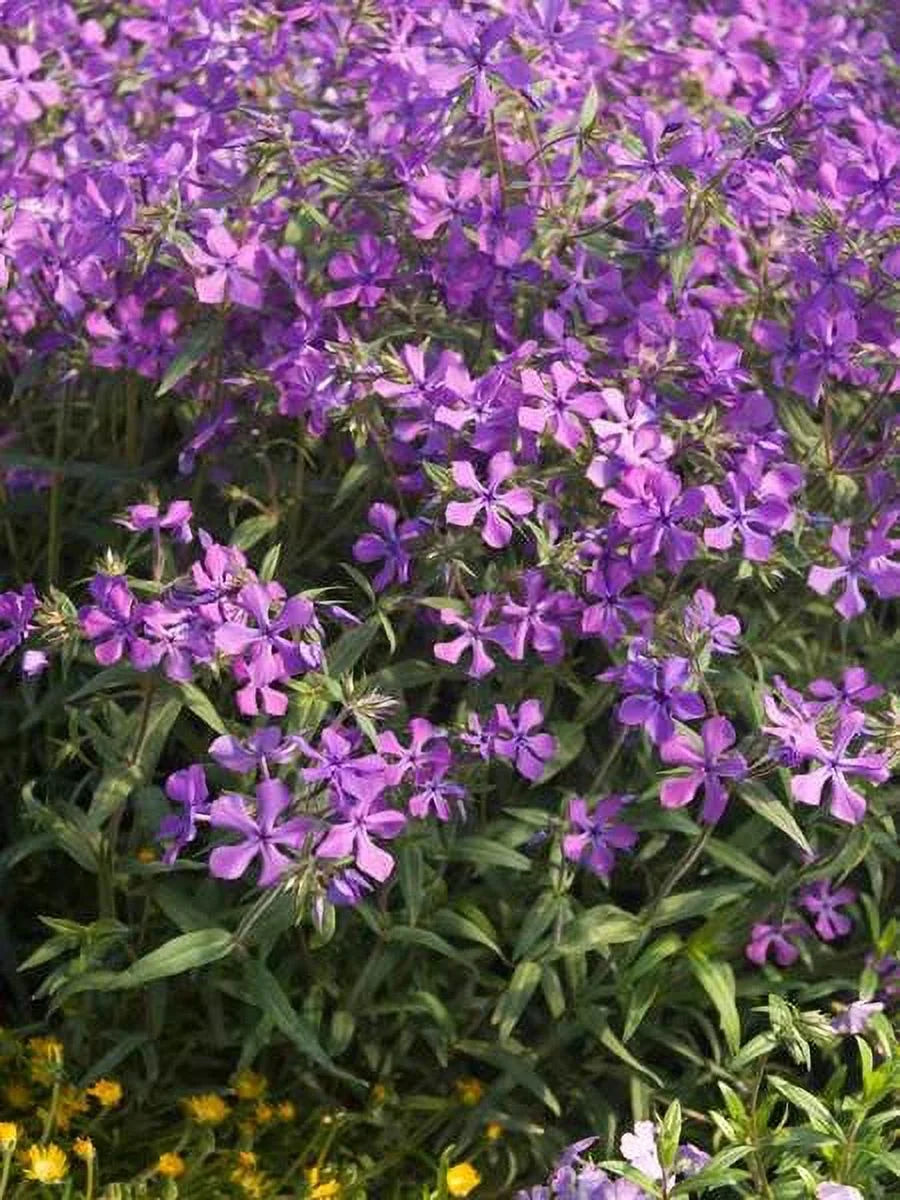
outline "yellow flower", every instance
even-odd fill
[[[81,1136],[75,1139],[72,1148],[75,1155],[85,1161],[87,1161],[94,1158],[96,1153],[94,1145],[90,1138]]]
[[[18,1130],[17,1125],[13,1122],[5,1122],[0,1122],[0,1151],[7,1152],[15,1148],[18,1137]]]
[[[164,1177],[174,1179],[179,1177],[184,1174],[186,1167],[185,1161],[178,1153],[172,1152],[166,1152],[160,1155],[155,1168],[155,1172]]]
[[[316,1185],[312,1190],[310,1194],[311,1200],[339,1200],[342,1192],[341,1186],[338,1181],[332,1180]]]
[[[485,1128],[485,1135],[488,1140],[495,1141],[502,1137],[504,1129],[501,1123],[496,1121],[490,1121]]]
[[[30,1058],[30,1075],[34,1081],[50,1085],[58,1075],[62,1065],[64,1052],[62,1042],[52,1037],[35,1037],[28,1040],[27,1047]]]
[[[276,1111],[278,1119],[284,1122],[288,1122],[293,1121],[296,1117],[296,1106],[292,1101],[288,1100],[281,1102],[277,1107]]]
[[[136,857],[139,862],[146,865],[155,862],[157,858],[155,850],[150,847],[140,847],[136,853]]]
[[[268,1124],[275,1118],[275,1110],[269,1103],[261,1102],[255,1106],[253,1115],[256,1121],[260,1124]]]
[[[451,1167],[447,1172],[446,1181],[449,1194],[453,1197],[466,1197],[481,1183],[481,1175],[468,1161]]]
[[[69,1129],[73,1117],[88,1110],[88,1105],[85,1093],[80,1093],[72,1084],[65,1084],[60,1090],[56,1114],[56,1124],[58,1129],[65,1132]]]
[[[31,1091],[26,1085],[20,1082],[12,1082],[4,1088],[4,1096],[9,1107],[17,1111],[25,1111],[32,1107],[33,1100]]]
[[[478,1104],[483,1095],[484,1090],[481,1082],[475,1078],[470,1077],[461,1079],[456,1082],[456,1089],[457,1095],[461,1103],[467,1106],[474,1106]]]
[[[101,1078],[87,1089],[87,1094],[95,1098],[103,1108],[111,1108],[116,1106],[121,1102],[123,1095],[122,1085],[117,1081]]]
[[[199,1124],[214,1125],[220,1124],[226,1119],[230,1110],[220,1096],[212,1093],[195,1095],[187,1099],[184,1103],[189,1116]]]
[[[384,1104],[387,1098],[388,1092],[387,1088],[384,1084],[378,1083],[371,1088],[371,1097],[373,1104],[380,1105]]]
[[[25,1177],[38,1183],[50,1184],[61,1182],[68,1172],[68,1159],[63,1149],[54,1143],[44,1145],[32,1145],[23,1154]]]
[[[254,1200],[258,1200],[265,1192],[267,1185],[267,1180],[264,1174],[250,1167],[239,1165],[230,1174],[231,1181],[241,1188],[243,1192]]]
[[[266,1091],[268,1087],[268,1080],[262,1074],[248,1070],[239,1073],[234,1082],[234,1091],[241,1100],[255,1100],[260,1098]]]

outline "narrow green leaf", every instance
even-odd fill
[[[488,948],[500,958],[504,958],[502,951],[496,940],[487,933],[480,925],[459,913],[449,909],[443,909],[436,913],[432,919],[435,928],[446,934],[478,943]]]
[[[235,529],[229,542],[235,548],[246,551],[250,549],[265,537],[276,529],[278,524],[278,517],[273,514],[260,514],[243,520]]]
[[[191,682],[182,682],[177,686],[184,705],[211,729],[218,734],[223,735],[227,734],[227,728],[212,702],[198,686]]]
[[[234,937],[229,931],[219,928],[208,928],[179,935],[134,963],[119,975],[118,989],[143,986],[155,980],[182,974],[217,961],[227,956],[234,949]]]
[[[450,859],[470,862],[480,867],[502,867],[518,871],[529,871],[532,866],[531,860],[521,853],[502,843],[484,836],[474,835],[458,839],[450,849]]]
[[[808,855],[813,857],[813,851],[802,830],[790,811],[757,782],[744,782],[739,791],[740,798],[757,814],[784,833]]]
[[[688,962],[693,973],[713,1003],[717,1011],[721,1028],[731,1054],[735,1056],[740,1048],[741,1040],[740,1020],[736,1004],[736,996],[734,972],[729,964],[723,961],[715,961],[692,949],[688,955]]]
[[[351,628],[342,634],[327,653],[328,673],[333,678],[338,678],[350,672],[375,639],[379,626],[377,619],[371,619],[364,624]]]
[[[499,999],[491,1019],[493,1024],[498,1025],[500,1038],[505,1041],[509,1037],[528,1004],[541,979],[541,968],[539,964],[526,960],[517,965],[509,985]]]
[[[191,333],[164,374],[156,393],[156,397],[162,397],[170,391],[206,357],[221,335],[221,326],[214,322],[199,325]]]

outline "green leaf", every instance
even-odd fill
[[[547,1084],[528,1062],[524,1051],[518,1052],[487,1043],[464,1040],[457,1044],[457,1052],[488,1063],[504,1073],[506,1080],[499,1081],[491,1090],[491,1094],[501,1094],[509,1086],[517,1084],[535,1096],[557,1117],[561,1117],[561,1108],[558,1100]]]
[[[775,1075],[770,1075],[768,1081],[777,1091],[808,1117],[810,1123],[818,1132],[835,1137],[842,1142],[846,1139],[844,1132],[823,1102],[813,1094],[794,1084]]]
[[[371,619],[364,624],[351,628],[342,634],[327,653],[328,673],[333,678],[338,678],[350,672],[374,640],[379,628],[378,619]]]
[[[599,107],[599,95],[596,84],[592,82],[589,87],[582,102],[579,114],[578,127],[582,133],[587,131],[593,126]]]
[[[770,889],[774,883],[772,875],[747,854],[740,850],[729,842],[711,837],[707,841],[704,852],[716,862],[729,868],[737,874],[742,875]]]
[[[517,961],[530,952],[536,943],[552,925],[566,904],[565,900],[552,892],[547,891],[540,894],[535,902],[531,904],[526,913],[513,950],[513,959]]]
[[[461,964],[471,969],[475,969],[463,953],[455,948],[443,938],[432,931],[409,926],[393,925],[386,931],[385,940],[389,943],[395,943],[421,946]]]
[[[221,326],[216,322],[198,325],[188,337],[164,374],[156,393],[156,397],[162,397],[170,391],[206,357],[221,336]]]
[[[143,986],[155,980],[178,975],[208,965],[225,957],[234,949],[234,937],[229,931],[219,928],[208,928],[179,935],[137,961],[119,975],[118,989]]]
[[[679,921],[700,916],[707,917],[714,910],[743,896],[751,885],[745,884],[736,884],[731,886],[711,887],[665,897],[654,910],[650,911],[651,923],[653,927],[675,923]]]
[[[541,966],[535,962],[526,960],[517,965],[509,985],[499,999],[491,1019],[493,1024],[498,1025],[501,1040],[507,1040],[528,1004],[541,979]]]
[[[250,549],[266,536],[275,530],[278,525],[278,517],[273,514],[258,514],[243,521],[236,527],[231,536],[230,543],[233,547],[245,551]]]
[[[556,952],[564,956],[569,954],[602,949],[614,944],[623,944],[634,940],[641,934],[641,925],[635,916],[613,905],[599,905],[581,914],[568,924]]]
[[[644,1075],[661,1088],[665,1086],[663,1080],[653,1071],[633,1055],[618,1038],[608,1025],[604,1025],[598,1036],[599,1041],[618,1058],[630,1067]]]
[[[742,800],[761,817],[780,830],[799,846],[806,855],[813,856],[812,849],[796,820],[788,809],[757,782],[746,782],[740,786],[739,794]]]
[[[432,919],[435,927],[444,933],[461,938],[479,943],[489,949],[500,958],[504,958],[502,951],[496,940],[492,937],[476,922],[450,909],[443,909],[436,913]]]
[[[736,996],[734,972],[729,964],[723,961],[715,961],[696,951],[689,949],[688,960],[691,970],[713,1003],[717,1011],[721,1028],[731,1054],[735,1056],[740,1048],[741,1040],[740,1020],[736,1004]]]
[[[244,974],[254,1001],[288,1040],[303,1054],[324,1069],[337,1076],[359,1085],[361,1081],[336,1067],[321,1045],[312,1028],[293,1008],[284,990],[275,975],[262,963],[254,959],[247,959],[244,968]]]
[[[218,734],[223,735],[227,734],[227,728],[212,702],[198,686],[191,682],[180,682],[178,686],[179,693],[185,707],[201,720],[211,729]]]
[[[585,746],[585,731],[582,725],[571,722],[555,722],[549,728],[556,740],[556,748],[553,757],[548,761],[541,777],[534,786],[545,783],[563,770],[579,757]]]
[[[518,851],[500,842],[495,841],[485,836],[474,835],[458,839],[449,850],[449,857],[454,860],[470,862],[480,867],[501,867],[518,871],[529,871],[532,866],[531,860]]]

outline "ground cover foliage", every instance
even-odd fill
[[[0,1197],[273,1196],[668,1198],[678,1196],[877,1199],[895,1191],[896,832],[898,516],[896,465],[896,47],[889,5],[785,0],[509,0],[503,3],[0,0],[0,287],[2,294],[0,823]]]

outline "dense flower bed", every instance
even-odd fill
[[[897,134],[889,110],[897,74],[889,12],[869,3],[512,0],[502,3],[199,0],[101,5],[82,0],[0,0],[0,310],[7,389],[0,440],[5,558],[0,619],[7,810],[0,872],[13,921],[1,929],[12,1019],[58,1021],[82,1066],[127,1063],[138,1109],[155,1087],[207,1086],[262,1059],[310,1089],[311,1103],[360,1115],[347,1146],[385,1139],[389,1186],[504,1196],[566,1152],[540,1196],[663,1197],[700,1192],[841,1200],[887,1195],[895,1168],[874,1113],[888,1090],[897,981],[892,768],[898,757],[894,601],[900,592],[900,505],[896,469]],[[841,1109],[841,1070],[864,1072],[860,1103]],[[471,1075],[481,1078],[474,1104],[438,1101]],[[160,1066],[172,1044],[192,1046],[180,1077]],[[399,1098],[389,1119],[367,1099],[374,1085]],[[826,1059],[833,1066],[824,1117],[813,1104]],[[807,1115],[787,1142],[777,1140],[785,1111]],[[41,972],[29,998],[17,968]]]

